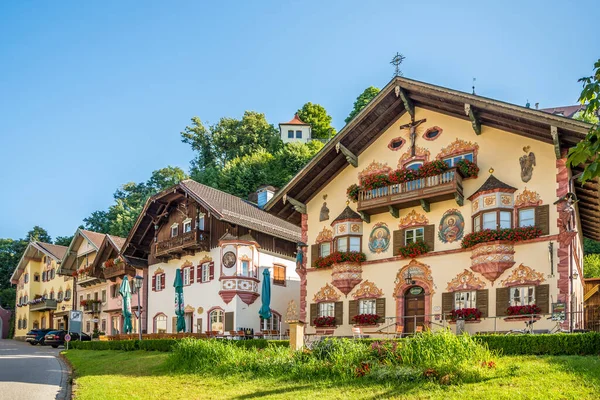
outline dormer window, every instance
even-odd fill
[[[179,226],[177,223],[174,223],[171,227],[171,237],[175,237],[178,236]]]
[[[187,218],[187,219],[183,221],[183,233],[187,233],[192,231],[192,222],[190,218]]]

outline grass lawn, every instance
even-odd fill
[[[137,351],[133,352],[71,350],[64,353],[75,369],[75,396],[76,400],[107,399],[259,399],[351,399],[407,398],[422,399],[463,399],[467,398],[486,399],[594,399],[600,398],[600,357],[588,356],[543,356],[498,357],[498,368],[507,371],[504,375],[478,383],[444,386],[434,382],[393,384],[376,382],[359,377],[352,383],[332,381],[292,381],[279,378],[254,378],[250,376],[224,376],[170,373],[163,364],[167,357],[167,353]]]

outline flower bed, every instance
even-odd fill
[[[418,241],[410,243],[403,247],[399,248],[399,252],[403,257],[408,258],[414,258],[420,255],[427,253],[429,249],[428,245],[422,240],[418,240]]]
[[[462,248],[470,248],[480,243],[483,243],[501,240],[504,241],[516,242],[533,239],[542,236],[542,231],[535,227],[525,227],[523,228],[512,228],[492,230],[488,229],[476,232],[473,232],[464,236],[461,243]]]
[[[320,257],[313,261],[312,268],[319,269],[328,268],[338,263],[347,262],[355,263],[360,264],[366,260],[366,255],[361,252],[334,252],[329,255],[324,257]]]
[[[333,327],[336,325],[336,321],[335,317],[326,316],[322,316],[314,319],[313,323],[318,327]]]
[[[534,304],[533,305],[517,306],[512,306],[508,307],[507,311],[507,315],[512,316],[517,316],[530,315],[537,314],[541,312],[541,308]]]
[[[456,164],[456,166],[458,170],[464,178],[477,178],[478,174],[480,170],[476,163],[473,162],[465,159],[463,159]]]
[[[479,321],[481,317],[481,312],[476,308],[461,308],[463,309],[452,310],[450,318],[451,321],[455,321],[460,319],[467,321]]]
[[[352,319],[352,322],[357,325],[375,325],[379,322],[381,318],[379,315],[375,314],[357,314],[359,315],[355,315]]]
[[[448,165],[444,161],[438,160],[422,164],[419,169],[415,170],[404,168],[393,171],[388,174],[374,174],[366,176],[361,179],[360,185],[353,184],[347,188],[347,195],[350,200],[356,202],[358,201],[358,195],[360,190],[371,190],[387,186],[391,184],[397,184],[412,181],[419,179],[438,175],[449,169]]]

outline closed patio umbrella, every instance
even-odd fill
[[[132,333],[131,312],[131,292],[129,283],[127,275],[125,275],[120,286],[119,292],[122,297],[122,302],[123,310],[122,308],[123,322],[123,332],[127,334]]]
[[[185,331],[184,305],[183,288],[183,281],[181,275],[181,270],[177,267],[176,271],[174,284],[173,285],[175,289],[175,313],[177,317],[177,332],[181,332]]]
[[[269,319],[272,315],[270,308],[271,293],[270,280],[270,273],[268,268],[263,271],[263,280],[261,297],[262,305],[259,311],[259,316],[264,319]]]

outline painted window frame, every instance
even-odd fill
[[[303,134],[302,130],[296,130],[295,133],[295,139],[301,139],[303,138]]]
[[[171,225],[170,230],[170,237],[173,238],[177,237],[179,233],[179,224],[177,223],[175,223]]]
[[[419,169],[424,163],[424,161],[422,160],[415,160],[407,163],[403,166],[403,169],[409,169],[415,171]],[[412,168],[413,166],[417,166],[418,164],[418,167],[416,168]]]
[[[509,288],[509,306],[519,306],[532,305],[536,304],[536,285],[523,285],[521,286],[513,286]],[[513,296],[518,292],[518,297]]]
[[[201,265],[201,283],[209,282],[210,280],[210,262],[206,262]]]
[[[155,277],[155,291],[162,291],[162,274],[156,274]]]
[[[335,317],[335,302],[321,302],[319,303],[318,304],[318,317]]]
[[[377,311],[377,299],[375,298],[363,298],[365,299],[360,299],[358,303],[358,314],[377,314],[376,309]]]

